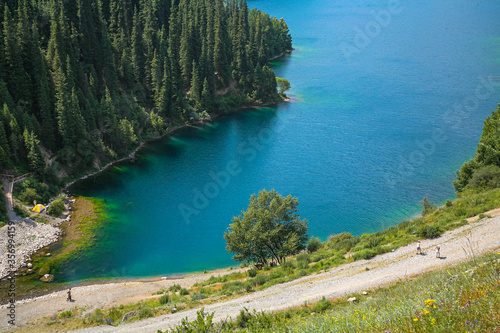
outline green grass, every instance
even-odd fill
[[[297,332],[416,332],[497,332],[500,328],[500,254],[490,254],[453,267],[423,275],[418,278],[379,288],[366,295],[359,294],[349,295],[357,297],[358,303],[348,303],[345,298],[330,300],[324,298],[319,302],[277,313],[253,312],[243,311],[234,322],[226,321],[216,324],[212,323],[210,314],[199,311],[197,320],[190,323],[186,321],[174,329],[166,332],[272,332],[280,333]]]

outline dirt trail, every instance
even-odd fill
[[[380,255],[370,260],[362,260],[338,267],[327,272],[305,277],[227,301],[205,306],[206,311],[215,313],[214,320],[221,320],[230,317],[235,318],[242,308],[271,311],[301,305],[305,302],[320,300],[323,295],[327,298],[346,297],[352,293],[370,289],[470,259],[470,253],[479,254],[500,248],[500,216],[482,220],[445,233],[440,238],[422,241],[422,248],[425,255],[416,255],[414,243],[393,252]],[[166,280],[151,282],[131,282],[89,286],[73,288],[74,303],[66,303],[64,291],[58,292],[16,304],[16,313],[18,325],[34,321],[39,318],[68,310],[74,306],[85,307],[91,312],[95,309],[133,302],[148,298],[153,292],[176,283],[186,286],[206,279],[212,274],[199,274],[176,280]],[[85,329],[77,332],[155,332],[180,323],[181,319],[187,317],[191,320],[195,318],[197,309],[170,314],[118,326],[104,326]],[[434,246],[441,244],[441,260],[434,257]],[[0,319],[6,317],[6,308],[0,308]],[[6,328],[6,322],[2,319],[0,330]],[[218,273],[224,274],[235,271],[224,271]]]

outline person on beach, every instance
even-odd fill
[[[436,258],[440,258],[440,245],[437,245],[436,248]]]
[[[416,254],[419,255],[417,254],[422,254],[421,251],[421,243],[419,239],[417,242],[417,249]]]
[[[68,297],[67,296],[67,301],[68,301],[72,302],[71,289],[70,287],[67,293]]]

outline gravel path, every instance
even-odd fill
[[[338,267],[327,272],[305,277],[230,300],[205,306],[206,312],[215,312],[214,320],[222,320],[230,317],[235,318],[243,308],[270,311],[284,309],[320,299],[324,296],[328,298],[346,297],[352,293],[370,289],[463,261],[469,259],[472,253],[478,255],[487,251],[500,249],[500,215],[493,218],[482,220],[445,233],[440,238],[422,241],[422,248],[425,255],[416,255],[414,243],[393,252],[380,255],[370,260],[362,260]],[[75,306],[84,307],[91,311],[98,307],[108,307],[148,298],[153,292],[176,283],[186,286],[209,278],[206,274],[200,274],[173,281],[167,280],[151,282],[130,282],[72,288],[73,295],[76,300],[73,304],[65,302],[65,292],[58,292],[16,304],[16,320],[19,325],[69,309]],[[121,325],[119,327],[107,326],[94,327],[78,331],[82,333],[99,332],[156,332],[180,323],[183,318],[187,317],[191,320],[195,318],[198,308],[161,316]],[[434,246],[441,244],[441,260],[434,257]],[[6,309],[0,306],[0,318],[6,318]],[[6,329],[6,322],[0,322],[0,330]],[[227,274],[235,271],[225,271],[216,273]],[[500,213],[494,210],[490,215]]]

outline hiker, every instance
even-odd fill
[[[436,248],[436,258],[440,258],[440,245],[437,245]]]
[[[67,293],[68,297],[67,296],[67,301],[73,302],[72,301],[71,293],[71,289],[70,287]]]
[[[421,243],[419,239],[417,242],[417,250],[416,254],[422,254],[421,249]]]

